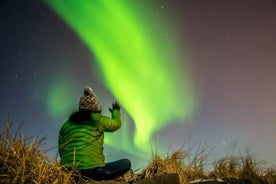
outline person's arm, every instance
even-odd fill
[[[91,117],[92,119],[97,121],[103,129],[104,131],[108,132],[112,132],[120,128],[121,126],[121,115],[120,110],[116,109],[114,109],[111,111],[112,117],[103,116],[103,115],[99,113],[92,113]]]

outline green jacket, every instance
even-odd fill
[[[105,166],[105,158],[103,152],[104,132],[112,132],[120,128],[121,124],[121,115],[119,110],[116,109],[112,111],[112,118],[107,117],[98,112],[77,112],[72,115],[63,125],[60,130],[59,135],[58,146],[59,154],[61,159],[60,162],[62,166],[66,167],[70,167],[74,166],[78,169],[92,169],[92,168]]]

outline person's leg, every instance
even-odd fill
[[[81,175],[92,179],[97,181],[104,180],[105,180],[106,176],[105,169],[104,167],[99,167],[92,169],[80,170]]]
[[[106,163],[105,167],[100,167],[92,169],[82,170],[80,170],[81,175],[98,181],[103,180],[110,180],[120,176],[124,174],[130,170],[131,169],[131,165],[130,160],[126,159],[122,159],[114,162]]]
[[[122,159],[114,162],[106,163],[105,167],[104,168],[106,176],[105,177],[106,180],[113,179],[122,175],[129,171],[131,169],[131,165],[130,160],[126,159]]]

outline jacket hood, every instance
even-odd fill
[[[73,113],[69,118],[69,120],[72,122],[79,123],[85,121],[87,121],[91,120],[91,114],[94,113],[99,113],[101,112],[86,111],[80,111]]]

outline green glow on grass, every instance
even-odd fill
[[[162,20],[157,20],[151,17],[155,13],[151,13],[129,0],[83,0],[79,1],[73,0],[47,0],[46,2],[74,29],[83,41],[95,55],[103,77],[102,81],[118,100],[126,111],[130,114],[135,123],[135,127],[134,144],[141,150],[148,152],[150,149],[150,144],[151,137],[155,132],[176,120],[184,122],[188,115],[193,111],[194,105],[193,91],[190,82],[187,65],[183,64],[179,65],[180,59],[176,42],[173,37],[166,34]],[[107,137],[107,143],[118,145],[118,141],[123,143],[122,148],[128,143],[121,142],[128,137],[120,137],[116,140]],[[48,99],[51,107],[54,100],[54,95]],[[127,132],[122,134],[127,136]],[[60,93],[58,89],[56,93]]]

